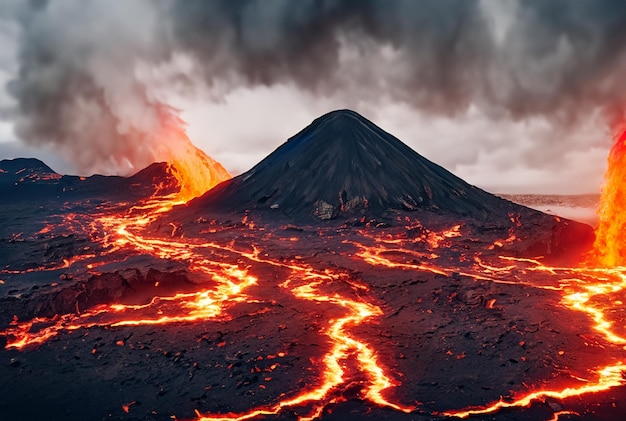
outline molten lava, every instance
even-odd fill
[[[211,158],[202,151],[191,144],[188,140],[180,147],[184,149],[170,160],[170,169],[171,173],[178,181],[180,189],[175,198],[183,203],[201,195],[219,183],[230,178],[229,173],[216,161]]]
[[[597,229],[593,255],[598,264],[605,267],[626,266],[626,243],[623,238],[626,227],[626,175],[626,129],[616,137],[608,158],[608,167],[605,177],[605,185],[602,191],[599,212],[599,224]]]

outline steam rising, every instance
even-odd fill
[[[130,172],[167,156],[172,146],[162,140],[163,121],[177,113],[163,104],[142,69],[172,68],[166,80],[177,86],[208,87],[214,99],[236,87],[290,83],[316,94],[340,94],[354,101],[384,98],[408,104],[421,112],[457,117],[473,106],[495,119],[527,119],[542,115],[561,125],[574,125],[591,115],[601,113],[611,125],[623,118],[626,91],[622,82],[626,69],[626,5],[623,1],[587,0],[500,1],[440,0],[421,1],[357,0],[334,1],[296,0],[148,1],[57,0],[53,1],[5,2],[0,8],[0,22],[16,22],[19,26],[19,71],[5,88],[17,101],[18,109],[2,112],[15,119],[17,135],[29,145],[52,145],[71,156],[81,171]],[[174,65],[181,56],[193,64],[183,72]]]

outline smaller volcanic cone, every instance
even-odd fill
[[[169,171],[177,180],[179,190],[176,196],[176,201],[185,202],[196,197],[200,196],[221,182],[231,178],[230,175],[222,165],[194,146],[186,135],[183,121],[172,112],[162,112],[161,117],[161,125],[162,129],[160,136],[163,151],[162,155],[168,157]]]
[[[53,170],[43,162],[37,159],[31,158],[17,158],[15,159],[6,159],[0,161],[0,183],[10,184],[27,183],[34,183],[43,181],[56,180],[60,179],[62,176]]]
[[[593,260],[598,264],[607,267],[622,266],[626,265],[626,242],[622,239],[626,228],[626,187],[623,183],[626,179],[626,130],[623,130],[616,138],[608,158],[608,168],[605,177],[605,185],[602,191],[599,212],[599,223],[596,233],[596,238],[592,255]]]

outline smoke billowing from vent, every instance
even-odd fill
[[[317,94],[339,93],[353,99],[385,98],[408,104],[424,112],[452,116],[463,115],[472,105],[493,118],[524,119],[540,115],[567,126],[600,111],[612,124],[622,118],[626,101],[622,80],[626,69],[626,3],[621,1],[589,0],[502,1],[436,0],[427,1],[351,0],[340,1],[288,0],[158,1],[141,0],[121,2],[56,0],[5,3],[0,11],[5,20],[19,24],[19,72],[6,88],[17,101],[16,128],[19,137],[29,144],[51,144],[72,156],[81,169],[128,171],[161,159],[169,147],[159,137],[163,116],[176,113],[163,105],[150,83],[152,69],[169,68],[168,80],[180,87],[206,85],[216,96],[236,87],[290,83]],[[190,64],[183,73],[171,64],[183,57]]]

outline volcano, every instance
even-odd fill
[[[326,222],[369,221],[404,224],[408,220],[416,220],[425,226],[437,220],[440,226],[463,222],[476,235],[498,236],[510,240],[495,242],[520,256],[576,256],[588,249],[594,238],[593,229],[588,225],[552,216],[506,200],[469,184],[442,167],[421,156],[401,141],[354,111],[338,110],[319,117],[247,172],[221,183],[201,197],[168,215],[167,222],[186,220],[204,220],[215,215],[252,212],[272,222],[284,218],[300,224],[317,224]]]
[[[429,211],[485,220],[519,211],[520,207],[469,184],[442,167],[421,156],[401,141],[354,111],[348,110],[337,110],[319,117],[247,172],[221,184],[190,205],[196,209],[245,210],[270,210],[297,219],[315,218],[324,220],[359,214],[380,215],[389,211]]]

